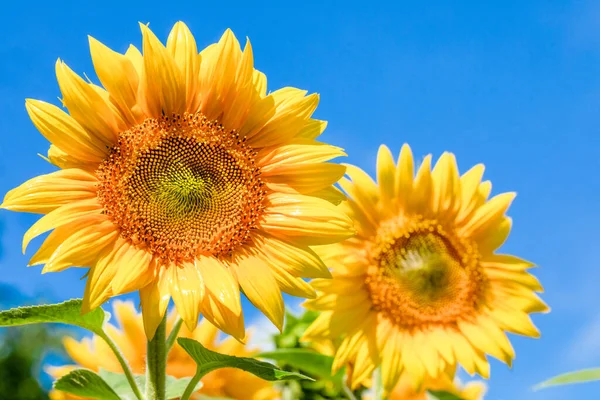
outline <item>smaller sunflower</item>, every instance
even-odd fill
[[[239,400],[273,400],[279,398],[279,394],[270,383],[244,371],[236,369],[219,369],[208,374],[202,379],[203,387],[196,393],[208,396],[233,398]],[[145,370],[146,344],[142,316],[136,311],[132,302],[114,301],[113,306],[114,315],[119,324],[120,329],[108,323],[106,327],[108,334],[121,349],[134,374],[143,374]],[[63,342],[68,355],[73,359],[75,365],[47,367],[47,371],[56,379],[76,368],[84,368],[96,371],[102,369],[113,372],[122,372],[120,365],[111,350],[102,339],[95,335],[78,341],[70,337],[65,337]],[[194,331],[189,331],[184,324],[178,336],[195,339],[209,349],[220,353],[242,357],[250,357],[257,353],[230,337],[220,342],[217,341],[219,330],[204,318]],[[167,375],[178,378],[194,376],[197,367],[195,361],[176,343],[167,356]],[[79,400],[83,398],[54,390],[50,394],[51,400]],[[175,320],[175,312],[168,317],[167,328],[170,332]]]
[[[515,256],[495,253],[508,237],[513,221],[505,215],[515,193],[502,193],[490,199],[491,182],[482,180],[484,168],[480,163],[460,177],[454,155],[445,152],[432,170],[430,154],[425,158],[415,174],[413,157],[409,145],[404,145],[396,165],[389,149],[382,145],[377,158],[377,185],[365,172],[354,166],[347,166],[348,179],[341,179],[340,184],[350,199],[341,205],[355,222],[358,235],[339,244],[317,247],[316,251],[332,270],[333,280],[316,279],[311,283],[319,292],[319,298],[305,302],[306,308],[322,312],[305,333],[304,341],[336,340],[340,342],[335,356],[334,370],[352,364],[352,386],[357,387],[369,378],[376,367],[381,366],[383,382],[387,391],[392,391],[402,374],[419,383],[429,376],[434,379],[460,364],[471,374],[478,373],[485,378],[489,377],[488,354],[510,365],[516,355],[505,332],[532,337],[540,335],[530,319],[529,313],[548,311],[548,306],[535,294],[544,290],[537,279],[527,271],[534,265]]]

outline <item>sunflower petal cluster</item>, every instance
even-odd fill
[[[516,355],[506,332],[539,338],[539,333],[528,314],[549,310],[536,293],[542,291],[541,283],[527,271],[533,264],[515,256],[495,252],[508,237],[513,221],[505,214],[516,194],[504,193],[490,198],[491,182],[482,180],[484,165],[477,165],[460,176],[453,153],[444,153],[432,168],[430,155],[426,156],[417,169],[410,147],[404,144],[396,163],[388,147],[381,146],[377,158],[377,183],[360,168],[347,166],[347,177],[339,183],[350,199],[341,206],[356,223],[357,236],[338,244],[319,246],[317,251],[332,270],[333,280],[317,279],[311,283],[319,292],[319,298],[305,302],[307,308],[321,312],[303,336],[306,341],[338,341],[334,369],[350,364],[352,387],[357,387],[369,379],[377,367],[381,367],[384,387],[391,392],[403,375],[417,387],[428,377],[437,379],[460,364],[468,373],[489,377],[489,365],[486,355],[490,355],[510,365]]]
[[[282,292],[311,299],[316,291],[301,278],[329,277],[329,271],[310,247],[339,241],[353,235],[352,221],[335,206],[344,196],[332,186],[344,173],[346,167],[329,161],[344,154],[342,149],[316,141],[326,127],[326,122],[311,118],[320,96],[290,86],[267,94],[267,76],[254,68],[253,50],[249,40],[243,48],[229,29],[219,41],[199,51],[194,37],[186,25],[178,21],[171,31],[165,46],[146,25],[142,25],[142,51],[132,45],[121,55],[93,38],[89,39],[91,56],[100,85],[84,80],[59,59],[55,66],[64,108],[29,98],[25,105],[34,125],[51,143],[47,159],[60,170],[33,178],[7,194],[1,208],[44,215],[24,234],[23,251],[34,238],[50,232],[29,265],[44,265],[43,272],[57,272],[73,266],[88,267],[83,311],[92,310],[114,296],[139,290],[146,334],[151,339],[171,299],[190,330],[195,328],[200,314],[224,331],[242,340],[245,333],[240,291],[278,327],[282,326],[284,311]]]

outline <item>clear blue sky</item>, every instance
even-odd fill
[[[518,357],[512,370],[494,361],[488,399],[557,399],[596,395],[600,383],[530,393],[530,385],[565,370],[600,365],[599,261],[600,162],[600,4],[591,0],[575,2],[520,1],[486,2],[427,2],[428,6],[415,6],[416,2],[324,2],[299,1],[282,4],[255,2],[155,2],[50,2],[34,1],[6,3],[0,18],[0,194],[35,175],[52,170],[36,153],[46,153],[47,143],[30,122],[25,111],[24,98],[33,97],[56,103],[59,93],[54,74],[54,63],[59,56],[77,72],[94,76],[87,45],[87,34],[122,52],[130,42],[140,44],[138,21],[147,22],[164,41],[172,24],[180,19],[189,25],[201,46],[216,41],[225,29],[231,26],[238,38],[251,37],[258,68],[267,73],[270,90],[290,85],[321,93],[321,103],[316,116],[331,122],[323,139],[346,148],[350,161],[373,173],[377,147],[384,142],[397,152],[404,141],[410,143],[417,155],[453,150],[463,171],[476,163],[485,162],[495,192],[514,190],[519,194],[509,214],[514,218],[514,230],[504,249],[540,264],[536,272],[547,290],[544,296],[553,312],[533,318],[543,332],[540,340],[512,337]],[[41,267],[25,268],[28,257],[20,255],[21,235],[37,217],[2,211],[0,217],[3,228],[0,280],[34,296],[38,293],[57,300],[80,296],[83,290],[82,269],[40,276]]]

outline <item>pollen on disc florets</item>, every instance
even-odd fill
[[[225,257],[233,250],[248,240],[250,232],[256,228],[263,212],[266,190],[254,161],[256,154],[235,131],[227,130],[216,121],[209,121],[201,113],[150,118],[126,131],[120,133],[117,144],[97,170],[99,181],[98,196],[105,212],[120,229],[121,236],[139,246],[144,247],[161,261],[176,263],[191,261],[200,254]]]
[[[437,221],[415,217],[408,220],[393,220],[382,228],[371,244],[369,252],[370,264],[367,275],[366,283],[374,308],[382,313],[396,325],[409,329],[423,328],[434,325],[445,325],[454,324],[460,319],[473,315],[483,300],[485,280],[480,270],[478,252],[475,244],[447,231]]]

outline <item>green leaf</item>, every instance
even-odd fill
[[[104,379],[94,372],[90,370],[82,369],[77,369],[58,379],[54,384],[54,389],[79,396],[99,400],[122,400],[119,396],[104,380]]]
[[[248,372],[262,379],[270,381],[297,379],[302,379],[313,380],[313,379],[298,373],[284,371],[271,364],[250,358],[244,358],[220,354],[207,349],[198,342],[192,339],[186,338],[178,338],[178,342],[183,349],[196,361],[198,368],[196,375],[201,377],[214,370],[224,368],[237,368]]]
[[[281,365],[288,365],[306,372],[325,380],[329,380],[341,385],[344,374],[343,370],[338,371],[335,375],[331,374],[333,362],[333,357],[321,354],[309,349],[293,348],[295,349],[279,349],[272,351],[258,354],[257,357],[269,359],[275,361]]]
[[[108,318],[110,314],[106,313],[99,307],[83,315],[81,313],[82,299],[76,299],[57,304],[34,306],[20,307],[0,312],[0,326],[5,327],[41,323],[62,323],[79,326],[98,334],[102,333],[102,326],[104,322]]]
[[[567,373],[559,375],[541,383],[534,386],[532,390],[538,390],[554,386],[570,384],[582,383],[596,381],[600,380],[600,368],[595,368],[591,369],[586,369]]]
[[[135,399],[135,396],[125,376],[125,375],[108,371],[101,369],[99,372],[99,376],[123,399]],[[167,375],[166,382],[166,398],[167,400],[180,398],[192,378],[186,378],[178,379]],[[135,375],[134,377],[139,387],[145,387],[145,375]],[[202,383],[200,381],[193,390],[197,391],[202,387]]]
[[[444,391],[428,391],[427,394],[428,399],[433,400],[462,400],[464,399],[452,393]]]

